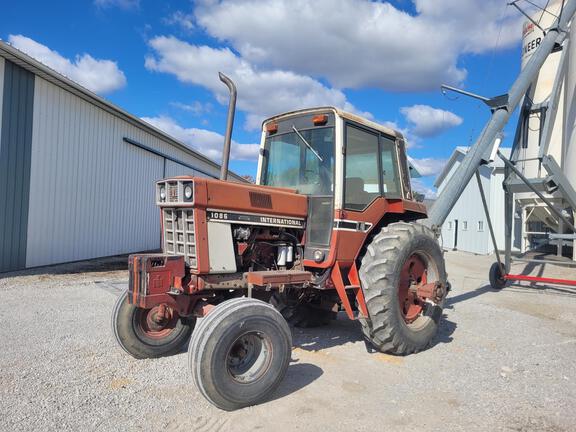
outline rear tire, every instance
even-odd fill
[[[330,310],[320,308],[306,302],[300,302],[294,296],[284,293],[275,292],[270,299],[270,304],[278,310],[290,326],[294,327],[307,328],[319,327],[330,323],[330,321],[336,318],[336,313]]]
[[[406,355],[428,348],[436,334],[448,285],[442,251],[432,231],[422,224],[398,222],[384,227],[372,240],[361,262],[359,273],[370,318],[360,318],[364,335],[379,351],[399,355]],[[412,289],[415,285],[436,282],[441,284],[433,305],[417,296]]]
[[[220,409],[229,411],[256,404],[264,400],[278,387],[286,372],[291,356],[292,338],[288,325],[279,312],[267,303],[249,298],[235,298],[222,303],[201,320],[190,342],[189,349],[189,365],[195,385],[207,400]]]
[[[118,298],[114,307],[112,315],[112,330],[117,342],[123,350],[135,358],[140,359],[160,357],[178,353],[189,340],[195,324],[195,319],[185,324],[175,311],[169,309],[170,318],[159,322],[154,320],[155,309],[143,309],[130,304],[128,300],[128,291],[124,291]]]
[[[504,288],[508,282],[503,278],[503,274],[502,269],[499,263],[495,261],[492,265],[489,271],[489,279],[491,287],[496,290],[500,290]]]

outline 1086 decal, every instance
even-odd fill
[[[300,219],[281,217],[262,215],[257,215],[229,212],[215,211],[207,210],[207,219],[210,221],[221,222],[235,222],[247,224],[254,224],[272,226],[292,227],[304,229],[305,225],[304,220]]]

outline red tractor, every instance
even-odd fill
[[[122,348],[135,358],[151,358],[177,353],[188,344],[189,366],[196,386],[212,404],[229,411],[264,400],[280,384],[291,358],[291,332],[288,324],[305,327],[326,324],[340,311],[360,322],[365,339],[380,351],[404,356],[427,348],[437,331],[448,286],[442,251],[432,231],[416,221],[427,217],[425,206],[413,198],[403,136],[398,132],[335,108],[325,107],[285,113],[264,121],[256,185],[193,177],[174,177],[156,183],[156,201],[160,209],[162,229],[162,254],[134,255],[129,257],[130,287],[117,301],[112,318],[115,337]]]

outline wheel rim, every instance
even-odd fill
[[[418,288],[428,283],[428,269],[427,260],[419,254],[414,253],[407,259],[402,268],[400,278],[398,293],[400,311],[405,322],[410,324],[417,320],[424,310],[425,299],[418,297]]]
[[[167,337],[175,331],[179,316],[177,312],[164,304],[155,306],[151,309],[138,309],[138,316],[136,321],[139,325],[139,329],[145,337],[153,339],[162,339]]]
[[[272,358],[272,345],[270,340],[263,333],[254,331],[243,334],[234,341],[228,351],[226,360],[228,372],[234,380],[240,383],[246,384],[254,382],[261,378],[268,371]]]

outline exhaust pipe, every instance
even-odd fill
[[[224,145],[222,156],[222,160],[220,176],[220,180],[227,180],[229,159],[231,148],[231,139],[235,114],[235,109],[237,94],[236,86],[232,80],[221,72],[219,72],[219,78],[228,88],[230,92],[230,98],[228,110],[227,121]]]

